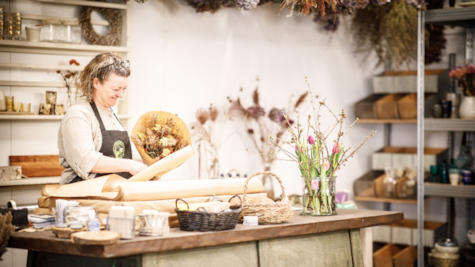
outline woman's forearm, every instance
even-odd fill
[[[110,157],[105,156],[101,156],[94,167],[92,168],[91,172],[96,173],[110,173],[125,172],[129,172],[131,163],[130,165],[131,160],[127,159],[118,159]]]

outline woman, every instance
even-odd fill
[[[112,53],[104,53],[96,56],[85,68],[79,76],[79,93],[81,97],[69,108],[61,123],[58,138],[58,143],[60,164],[65,168],[61,176],[60,184],[72,183],[95,178],[101,176],[114,173],[125,178],[129,178],[146,168],[145,164],[132,160],[132,153],[129,135],[111,108],[116,105],[118,99],[122,98],[128,84],[128,78],[130,74],[129,62]]]

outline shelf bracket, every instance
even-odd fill
[[[425,37],[425,11],[418,11],[418,22],[417,29],[418,33],[417,38],[417,145],[417,158],[419,163],[424,162],[424,83],[424,55],[425,43],[424,45]],[[418,232],[419,234],[417,239],[418,243],[417,252],[418,255],[417,266],[424,266],[424,230],[424,168],[423,164],[418,164],[417,175],[417,190],[418,194],[417,198],[418,202],[417,207]]]
[[[474,28],[466,28],[466,64],[473,64],[473,42]]]

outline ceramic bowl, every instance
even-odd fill
[[[441,246],[437,244],[435,244],[435,251],[445,253],[458,253],[459,251],[459,247],[449,247]]]
[[[454,260],[458,260],[460,258],[460,254],[448,253],[439,252],[434,249],[432,249],[431,253],[433,257],[441,259]]]

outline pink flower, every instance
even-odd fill
[[[341,147],[340,144],[335,143],[333,147],[332,152],[334,154],[338,154],[340,150]]]
[[[313,136],[308,136],[308,142],[311,146],[312,145],[315,143]]]
[[[325,171],[329,170],[330,166],[329,162],[327,160],[324,165]]]
[[[317,180],[312,180],[311,183],[311,189],[314,190],[318,189],[319,187],[319,181]]]
[[[300,152],[298,147],[299,146],[295,145],[295,150],[299,152]]]

